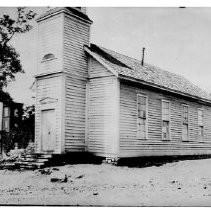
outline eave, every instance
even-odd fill
[[[211,100],[203,98],[186,93],[169,88],[162,86],[158,85],[154,83],[147,82],[143,80],[120,74],[107,64],[98,56],[97,56],[86,46],[84,46],[84,50],[91,56],[94,58],[117,77],[121,80],[129,81],[137,84],[141,84],[143,86],[150,88],[159,92],[163,92],[172,94],[178,97],[180,97],[193,101],[211,106]]]
[[[198,97],[187,93],[185,93],[161,86],[158,85],[153,83],[147,82],[143,80],[137,79],[127,76],[119,74],[118,77],[120,80],[125,81],[129,81],[138,85],[138,84],[155,90],[159,92],[163,92],[172,94],[176,96],[177,96],[193,101],[203,104],[211,106],[211,100],[210,100],[203,98]]]
[[[80,15],[74,14],[66,8],[64,7],[60,7],[62,8],[57,8],[59,9],[55,11],[51,11],[53,12],[39,17],[35,20],[38,22],[39,22],[46,19],[50,17],[52,17],[61,13],[64,13],[76,18],[77,18],[88,24],[92,24],[94,22],[88,18],[88,16],[85,17],[87,18],[82,17],[78,16]]]
[[[89,49],[87,46],[84,46],[84,50],[92,57],[100,63],[113,74],[118,77],[118,73],[114,70],[101,59],[100,60],[99,56],[97,56],[90,50]]]

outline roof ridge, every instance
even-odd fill
[[[105,50],[105,53],[109,54],[116,59],[127,66],[129,66],[132,71],[133,72],[125,72],[125,70],[121,69],[121,65],[119,65],[119,67],[112,66],[115,68],[117,68],[116,71],[124,75],[130,76],[141,79],[141,78],[149,82],[150,80],[155,82],[156,84],[156,81],[162,86],[175,89],[188,94],[192,93],[190,94],[197,96],[201,98],[205,98],[211,100],[211,97],[209,93],[191,81],[181,74],[177,74],[173,72],[169,71],[166,70],[151,64],[145,63],[145,65],[141,67],[141,61],[137,59],[131,57],[120,53],[92,43],[91,45],[93,45],[97,47],[104,52]],[[148,75],[146,78],[143,74],[148,71],[153,72],[146,75]],[[107,58],[111,63],[113,62],[111,61]],[[157,78],[159,80],[156,80],[156,76]],[[172,85],[169,83],[173,83]],[[102,56],[101,54],[98,55]],[[183,90],[181,89],[186,88]]]
[[[91,43],[92,44],[93,44],[101,48],[112,52],[117,54],[122,55],[131,59],[141,62],[141,61],[137,59],[124,54],[122,54],[113,50],[109,49],[106,48],[102,46],[97,44]]]
[[[91,44],[91,46],[92,50],[93,50],[98,53],[102,53],[103,51],[104,55],[103,57],[113,63],[122,67],[128,68],[131,69],[131,67],[130,67],[121,61],[105,51],[108,50],[102,47],[97,46],[99,45]]]
[[[166,70],[158,66],[145,62],[144,63],[144,64],[149,66],[153,67],[162,71],[164,71],[171,74],[182,77],[186,79],[187,80],[185,77],[186,76],[180,75],[182,74],[177,74],[173,72]],[[141,60],[139,60],[130,56],[123,54],[113,50],[108,49],[99,45],[93,44],[99,47],[108,51],[110,51],[114,53],[118,54],[122,56],[124,56],[133,60],[135,60],[141,63]],[[143,68],[145,67],[144,65]]]

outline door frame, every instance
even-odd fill
[[[40,100],[40,103],[41,107],[39,112],[40,116],[40,120],[39,133],[39,149],[40,153],[47,154],[51,154],[55,153],[55,149],[56,149],[55,147],[53,151],[42,151],[42,111],[53,110],[55,110],[55,118],[56,118],[57,114],[57,107],[58,99],[50,98],[51,97],[47,97],[45,98]],[[57,124],[57,120],[55,119],[56,121],[55,123],[55,127],[57,127],[56,124]],[[55,137],[55,144],[57,140]]]
[[[52,143],[53,143],[52,148],[52,150],[44,150],[43,145],[44,145],[43,132],[42,125],[43,127],[43,112],[53,111],[54,112],[55,122],[54,126],[55,126],[53,129],[57,128],[56,127],[56,110],[54,108],[52,109],[47,109],[41,110],[41,152],[43,153],[47,153],[49,154],[54,153],[55,149],[56,133],[55,136]]]

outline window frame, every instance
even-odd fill
[[[187,142],[189,141],[189,105],[185,104],[181,104],[182,106],[182,137],[182,141]],[[184,124],[188,126],[187,132],[187,136],[188,138],[187,139],[183,139],[183,126]],[[184,107],[187,107],[188,111],[187,113],[188,115],[187,125],[186,122],[185,124],[183,118],[184,120],[184,114],[183,116],[184,112],[183,113],[184,108],[183,110]]]
[[[5,117],[4,119],[3,117],[2,126],[2,130],[5,130],[3,131],[9,132],[10,130],[10,118],[9,117]],[[7,126],[4,125],[8,124],[7,125]]]
[[[10,130],[10,121],[11,111],[11,107],[7,105],[8,106],[4,106],[3,109],[2,125],[2,130],[6,131],[7,132],[11,131]],[[7,125],[7,126],[4,125],[8,124]],[[6,110],[8,111],[5,111]]]
[[[5,118],[10,117],[10,107],[8,106],[4,106],[3,109],[3,118]],[[7,113],[5,116],[5,110],[7,110],[6,114]]]
[[[136,138],[140,140],[147,140],[148,138],[148,97],[147,95],[138,93],[137,96],[136,101],[137,111],[136,118],[137,116],[136,131]],[[146,137],[144,138],[140,138],[138,135],[138,124],[139,114],[138,116],[139,112],[138,101],[139,97],[144,97],[146,100],[146,124],[145,129]]]
[[[163,99],[161,101],[161,131],[162,141],[171,141],[171,102],[169,100]],[[168,120],[164,120],[163,106],[163,102],[169,103],[169,139],[164,139],[163,134],[163,121],[167,121]]]
[[[198,127],[198,134],[199,142],[203,142],[204,138],[204,111],[202,108],[198,108],[197,111],[197,117],[198,123],[197,121]],[[202,111],[202,125],[200,125],[199,120],[199,111]],[[203,134],[201,137],[199,134],[199,128],[201,128],[202,126],[202,134]]]
[[[44,63],[48,61],[55,60],[56,58],[56,56],[52,53],[49,53],[45,54],[42,58],[41,63]],[[52,56],[48,58],[45,57],[48,56]]]

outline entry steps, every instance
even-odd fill
[[[14,164],[18,167],[16,168],[25,169],[38,169],[46,167],[50,165],[50,160],[52,159],[52,155],[50,154],[28,154],[24,156],[17,162]]]

